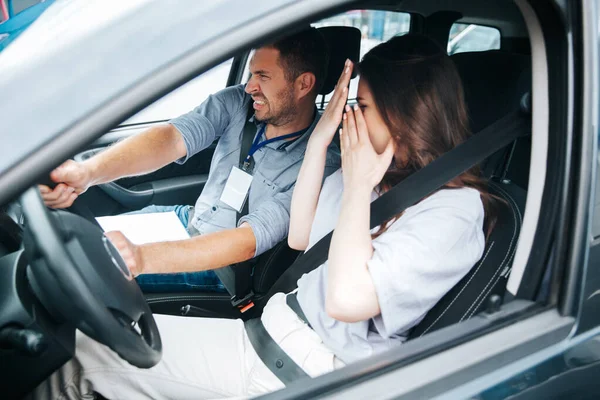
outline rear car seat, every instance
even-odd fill
[[[451,56],[462,79],[465,92],[465,97],[470,117],[471,131],[475,133],[514,110],[517,106],[525,93],[531,92],[531,56],[524,54],[511,53],[499,50],[492,51],[459,53]],[[489,178],[509,179],[523,189],[527,189],[529,174],[529,162],[531,147],[531,137],[525,137],[517,140],[514,145],[497,153],[486,161],[482,166],[484,174]]]

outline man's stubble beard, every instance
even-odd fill
[[[262,119],[258,119],[258,121],[275,126],[280,126],[285,125],[293,121],[296,117],[298,113],[298,108],[294,101],[292,92],[288,90],[282,90],[277,94],[277,98],[279,101],[280,109],[275,115],[268,115]],[[269,113],[273,112],[271,106],[271,102],[269,102]]]

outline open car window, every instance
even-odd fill
[[[128,125],[165,121],[179,116],[191,110],[202,103],[208,96],[226,87],[228,77],[232,64],[233,58],[228,60],[216,66],[178,88],[152,104],[122,123],[121,126]]]

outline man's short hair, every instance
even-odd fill
[[[316,79],[315,86],[315,95],[319,93],[325,81],[329,59],[327,46],[322,34],[315,28],[311,27],[277,41],[267,46],[277,49],[280,53],[280,64],[284,71],[286,79],[291,82],[303,73],[310,72],[314,74]]]

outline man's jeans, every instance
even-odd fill
[[[201,291],[224,292],[225,288],[216,275],[212,270],[198,272],[159,274],[143,274],[136,277],[137,282],[144,292],[171,292],[194,291]],[[127,214],[141,214],[174,211],[184,226],[187,228],[191,206],[176,205],[178,206],[160,206],[152,205],[139,210]]]

